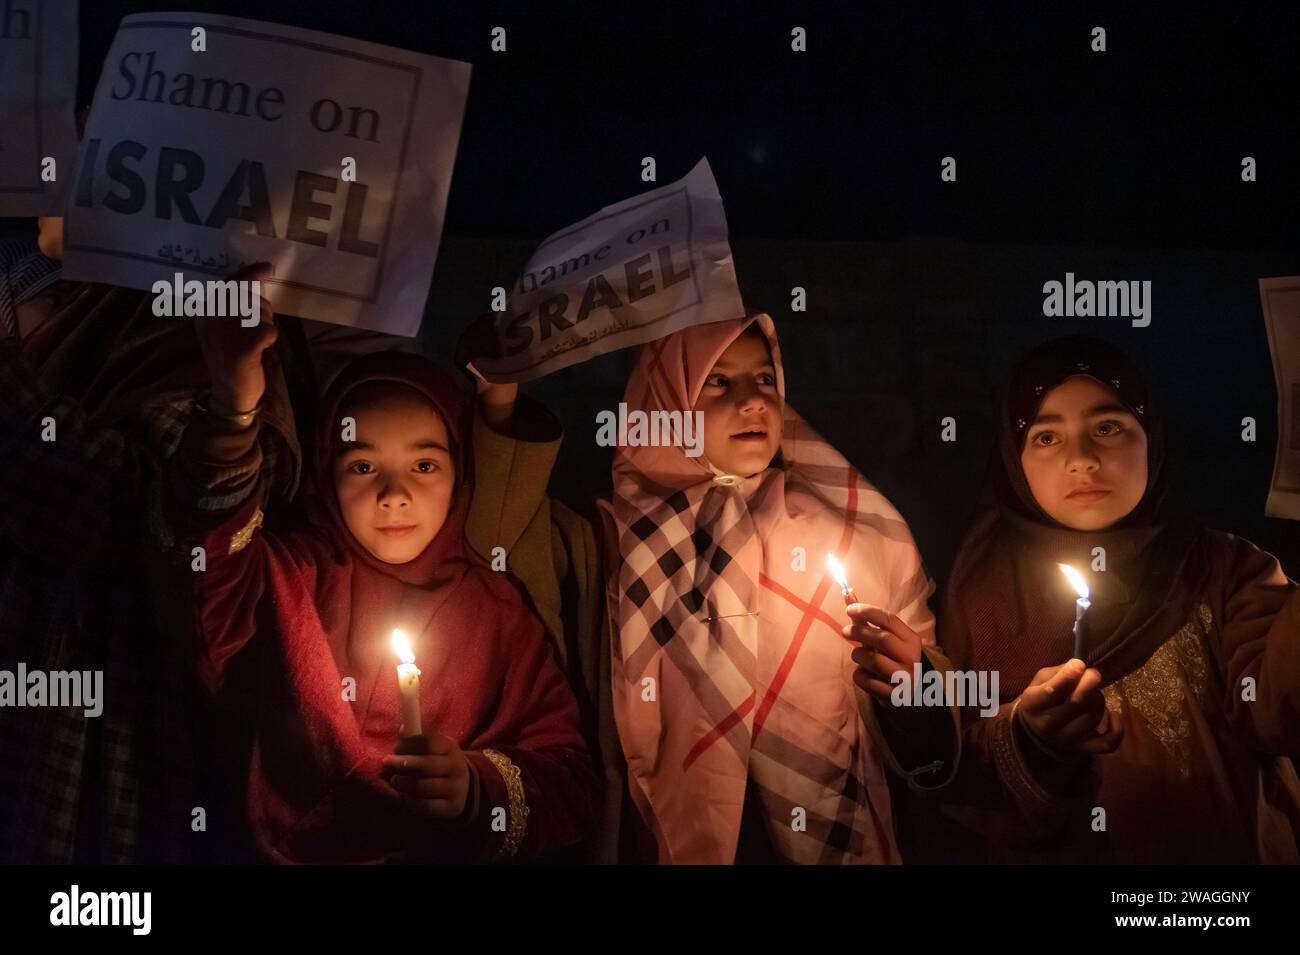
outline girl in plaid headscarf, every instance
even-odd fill
[[[780,355],[771,317],[760,314],[681,331],[645,347],[625,393],[628,412],[702,412],[703,454],[691,457],[683,447],[620,447],[615,456],[611,517],[620,560],[610,580],[614,710],[628,767],[631,794],[662,862],[713,863],[749,862],[846,863],[899,861],[884,767],[903,772],[917,789],[943,785],[956,767],[956,711],[939,708],[910,711],[874,704],[894,669],[947,666],[934,646],[934,620],[926,601],[933,589],[906,524],[892,505],[787,404]],[[849,611],[825,568],[828,553],[842,559],[859,600]],[[849,637],[863,644],[874,667],[855,677]]]

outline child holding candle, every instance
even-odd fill
[[[958,668],[999,670],[1003,705],[995,719],[968,719],[962,770],[945,795],[948,813],[984,837],[988,858],[1005,861],[1159,863],[1297,861],[1300,790],[1292,761],[1300,752],[1300,596],[1275,559],[1241,538],[1211,530],[1168,509],[1169,472],[1160,418],[1137,369],[1116,348],[1096,339],[1076,336],[1045,343],[1019,361],[1002,390],[997,412],[998,439],[982,509],[958,555],[941,620],[942,644]],[[1085,574],[1091,591],[1081,659],[1071,659],[1077,596],[1057,566],[1062,562]]]
[[[464,434],[466,407],[450,378],[423,357],[391,352],[365,356],[345,368],[322,399],[309,484],[311,525],[279,535],[261,532],[263,498],[256,477],[257,408],[263,388],[261,353],[276,334],[264,299],[260,327],[247,329],[217,318],[196,322],[212,377],[212,389],[185,430],[175,474],[177,506],[195,518],[201,498],[226,505],[202,533],[207,568],[192,575],[203,645],[199,671],[211,688],[219,689],[235,655],[260,642],[265,702],[254,718],[254,747],[247,788],[249,826],[264,856],[278,862],[365,862],[545,856],[581,840],[589,823],[594,782],[572,695],[553,661],[540,625],[507,582],[469,555],[463,536],[473,474]],[[402,705],[391,635],[398,628],[409,638],[417,667],[426,754],[395,755]]]
[[[682,447],[621,447],[616,451],[611,521],[619,555],[608,598],[615,626],[612,695],[634,803],[662,862],[854,863],[899,861],[884,770],[889,765],[920,789],[941,786],[956,764],[955,711],[941,706],[911,711],[889,706],[889,675],[924,659],[926,668],[947,666],[934,646],[932,617],[926,603],[932,587],[905,523],[889,502],[787,404],[781,359],[771,318],[760,314],[685,330],[645,346],[626,390],[628,410],[703,413],[704,454],[690,458]],[[831,552],[841,560],[858,601],[846,611],[842,592],[825,568]],[[858,688],[848,637],[864,644],[873,669]]]

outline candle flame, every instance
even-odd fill
[[[401,629],[394,629],[392,632],[392,648],[403,664],[411,664],[415,662],[415,657],[409,640]]]
[[[1059,569],[1067,578],[1079,597],[1085,599],[1090,598],[1090,590],[1082,575],[1074,568],[1065,564],[1058,564]]]
[[[827,559],[827,565],[832,575],[842,589],[848,589],[848,583],[843,566],[834,554],[828,554]]]

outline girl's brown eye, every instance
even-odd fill
[[[371,467],[368,462],[361,461],[350,465],[348,469],[358,474],[369,474]]]

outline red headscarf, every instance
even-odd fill
[[[463,450],[468,429],[468,405],[452,378],[427,359],[414,354],[391,352],[366,355],[350,363],[337,377],[322,400],[320,417],[315,428],[311,481],[308,487],[308,512],[313,524],[328,538],[340,555],[345,553],[382,577],[425,588],[468,564],[471,552],[463,540],[473,482],[470,460]],[[409,387],[428,400],[447,428],[455,471],[455,490],[444,525],[419,556],[401,565],[385,563],[366,550],[346,528],[334,488],[333,464],[342,447],[342,421],[351,395],[361,386],[385,382]]]

